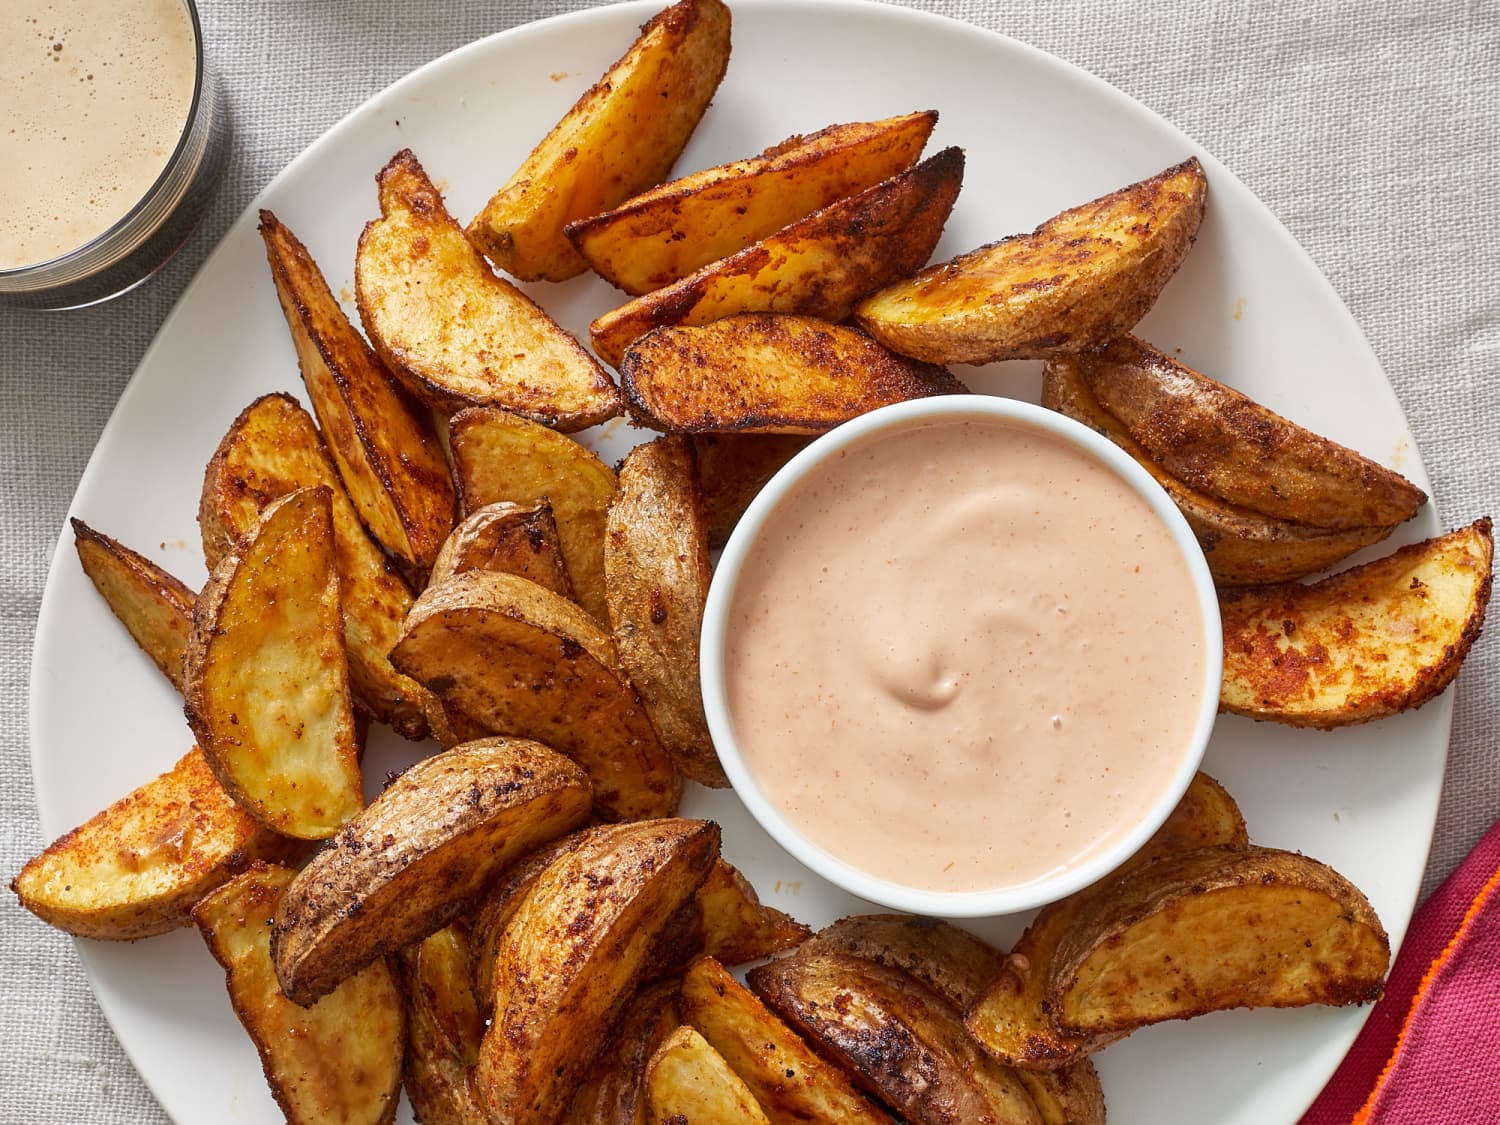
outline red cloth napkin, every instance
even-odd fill
[[[1417,912],[1390,975],[1385,992],[1341,1066],[1302,1120],[1302,1125],[1468,1125],[1500,1122],[1500,824],[1498,820],[1466,859]]]

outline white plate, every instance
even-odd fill
[[[793,133],[932,107],[942,114],[931,148],[958,143],[969,153],[964,188],[937,254],[939,259],[1033,225],[1064,207],[1126,184],[1197,152],[1209,172],[1212,202],[1196,248],[1139,332],[1295,419],[1427,483],[1399,407],[1357,326],[1305,254],[1247,189],[1173,127],[1099,80],[1032,48],[970,26],[901,9],[831,0],[738,0],[730,73],[678,168],[686,171],[753,153]],[[581,12],[506,32],[438,59],[372,99],[297,158],[259,198],[301,236],[337,290],[352,291],[352,251],[363,224],[377,213],[373,174],[397,149],[412,146],[461,218],[470,217],[660,5],[652,1]],[[231,229],[166,323],[121,400],[79,486],[72,513],[158,559],[190,584],[204,579],[194,519],[203,466],[235,414],[259,393],[301,389],[292,348],[266,270],[252,206]],[[1398,943],[1411,914],[1435,818],[1452,706],[1448,696],[1414,714],[1329,735],[1223,720],[1206,763],[1240,801],[1257,842],[1301,850],[1334,865],[1365,890]],[[36,638],[32,699],[33,761],[44,830],[54,837],[167,767],[191,744],[178,699],[118,626],[79,570],[65,532],[45,593]],[[1341,1058],[1365,1014],[1358,1009],[1229,1013],[1147,1030],[1098,1056],[1112,1125],[1293,1122]],[[102,1008],[144,1078],[176,1122],[278,1122],[253,1049],[232,1015],[219,970],[195,933],[177,933],[136,945],[78,944]],[[727,856],[748,874],[766,901],[816,925],[864,907],[813,879],[750,822],[734,796],[694,792],[683,810],[721,819]],[[531,290],[565,325],[577,331],[618,299],[604,284],[582,279]],[[979,389],[1035,399],[1036,365],[1014,364],[961,372]],[[413,756],[392,737],[372,747],[371,777]],[[976,927],[997,942],[1013,940],[1023,919],[1010,917]],[[618,456],[633,439],[616,425],[597,442],[607,457]],[[1406,541],[1436,532],[1430,507],[1399,536]]]

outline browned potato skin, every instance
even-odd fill
[[[646,1073],[647,1098],[651,1120],[665,1122],[696,1122],[702,1125],[732,1125],[743,1122],[753,1125],[769,1125],[767,1117],[748,1088],[707,1041],[693,1027],[683,1026],[671,1033],[648,1062]]]
[[[1109,439],[1142,465],[1172,498],[1196,536],[1215,581],[1220,588],[1280,582],[1324,570],[1345,557],[1390,535],[1394,526],[1329,530],[1269,517],[1190,488],[1156,463],[1118,420],[1101,407],[1082,374],[1086,357],[1058,357],[1048,362],[1043,375],[1041,404],[1083,423]]]
[[[448,538],[434,563],[429,582],[434,585],[467,570],[488,570],[512,574],[530,580],[563,597],[574,600],[574,592],[562,556],[557,525],[549,502],[543,501],[532,508],[506,502],[485,505],[461,522]]]
[[[871,122],[835,125],[805,136],[793,136],[755,157],[707,169],[645,191],[609,211],[569,223],[564,232],[595,272],[630,295],[640,295],[671,283],[770,234],[801,217],[868,188],[914,164],[938,120],[934,110]]]
[[[70,520],[75,536],[75,546],[84,572],[135,641],[178,691],[182,692],[182,662],[191,629],[193,608],[197,595],[182,582],[146,558],[92,528],[77,517]]]
[[[1049,993],[1058,1025],[1074,1033],[1128,1033],[1147,1024],[1232,1008],[1366,1003],[1379,999],[1389,959],[1389,940],[1363,893],[1327,866],[1293,853],[1251,846],[1228,846],[1177,854],[1139,867],[1087,902],[1059,943],[1052,965]]]
[[[429,686],[443,701],[493,733],[542,740],[582,764],[592,781],[596,813],[609,821],[669,814],[680,799],[681,783],[620,663],[613,640],[579,607],[523,578],[487,571],[468,571],[424,592],[413,608],[391,657],[396,666]]]
[[[866,298],[855,311],[859,323],[891,350],[933,363],[983,363],[1006,359],[1039,358],[1091,350],[1130,330],[1150,308],[1193,244],[1207,201],[1207,179],[1195,157],[1154,176],[1053,217],[1030,234],[1014,235],[929,268]]]
[[[735,868],[720,858],[691,899],[680,908],[667,927],[650,960],[646,975],[652,977],[678,974],[699,956],[708,955],[725,964],[736,965],[759,960],[799,945],[810,936],[810,929],[779,910],[764,906],[749,881]]]
[[[726,71],[730,52],[731,15],[721,0],[680,0],[645,24],[637,40],[536,147],[525,162],[470,223],[468,236],[496,265],[523,280],[565,280],[585,271],[586,263],[563,233],[568,222],[605,211],[665,178],[688,141]]]
[[[718,789],[730,785],[719,763],[706,722],[699,679],[699,637],[711,570],[692,449],[684,438],[661,438],[631,450],[619,467],[619,487],[608,509],[604,559],[606,599],[619,657],[675,766],[686,778]]]
[[[332,493],[335,557],[340,580],[352,691],[364,709],[408,739],[420,740],[428,734],[424,706],[429,697],[419,684],[395,671],[388,658],[413,599],[412,593],[365,531],[310,417],[288,394],[272,394],[257,399],[236,418],[207,466],[198,515],[206,560],[211,569],[257,526],[262,511],[272,502],[300,488],[328,485]]]
[[[582,429],[620,413],[619,389],[582,346],[531,299],[491,269],[446,210],[442,197],[410,150],[402,150],[377,175],[382,218],[367,225],[359,241],[355,277],[357,306],[369,338],[383,361],[423,401],[450,414],[468,406],[499,406],[567,432]]]
[[[961,1012],[967,1009],[1003,970],[1005,956],[965,930],[943,920],[909,915],[875,914],[846,917],[821,930],[802,946],[802,953],[834,952],[856,957],[909,974]]]
[[[277,294],[296,349],[304,382],[323,434],[352,502],[370,533],[417,576],[428,572],[456,517],[456,495],[444,452],[432,426],[431,415],[396,381],[347,318],[303,244],[268,210],[260,211],[260,229]]]
[[[1029,1094],[1014,1074],[986,1055],[964,1030],[960,1014],[938,995],[903,972],[844,954],[826,952],[793,955],[750,970],[748,983],[767,1005],[829,1058],[846,1068],[859,1084],[888,1103],[915,1125],[957,1125],[962,1122],[991,1122],[997,1125],[1039,1125],[1041,1118]]]
[[[595,1059],[562,1119],[563,1125],[655,1125],[649,1114],[645,1094],[646,1067],[660,1045],[682,1023],[679,1004],[680,984],[674,979],[645,984],[627,1004],[624,1014],[606,1046]]]
[[[402,1083],[417,1120],[424,1125],[490,1125],[469,1083],[468,1073],[476,1063],[484,1026],[471,990],[468,930],[457,921],[402,951],[396,962],[406,1006],[408,1033]]]
[[[482,1043],[474,1081],[487,1110],[496,1120],[554,1120],[562,1115],[609,1029],[640,980],[642,970],[669,917],[699,886],[719,852],[719,829],[712,822],[668,819],[607,826],[581,847],[549,865],[511,917],[500,940],[494,973],[494,1018]]]
[[[299,873],[277,909],[270,948],[283,993],[296,1003],[309,1004],[368,963],[422,939],[455,918],[506,865],[541,844],[564,835],[587,819],[593,800],[587,777],[578,766],[541,744],[519,739],[494,738],[457,747],[413,765],[338,833]]]
[[[629,410],[638,422],[659,430],[681,433],[724,432],[818,434],[879,407],[928,396],[967,393],[967,388],[946,370],[893,354],[859,331],[803,316],[762,313],[728,317],[700,327],[670,326],[656,329],[632,344],[625,352],[621,368],[622,387]]]
[[[668,325],[701,325],[742,312],[775,312],[801,314],[832,322],[845,321],[861,297],[919,269],[932,253],[961,187],[964,163],[962,149],[949,148],[859,194],[834,203],[725,258],[713,262],[672,284],[636,299],[596,319],[589,328],[594,350],[608,363],[619,368],[626,346],[651,330]]]
[[[704,516],[711,548],[722,548],[749,504],[776,472],[810,442],[811,438],[792,435],[725,434],[721,435],[695,435],[691,437],[698,469]]]
[[[399,1103],[405,1030],[404,1006],[394,974],[384,961],[370,965],[311,1008],[297,1006],[280,994],[269,956],[270,921],[276,905],[295,873],[291,869],[257,864],[201,901],[192,914],[214,957],[224,968],[235,1013],[257,1047],[270,1090],[290,1125],[323,1125],[334,1121],[350,1125],[390,1125]]]
[[[1443,536],[1404,547],[1389,556],[1342,572],[1310,585],[1287,584],[1220,593],[1225,659],[1220,709],[1262,720],[1325,729],[1371,721],[1424,705],[1450,685],[1482,628],[1492,585],[1493,539],[1488,517]]]
[[[257,860],[292,861],[301,853],[301,845],[266,829],[231,801],[195,746],[166,773],[140,787],[57,840],[28,862],[10,884],[23,906],[49,924],[74,935],[99,940],[135,940],[191,925],[191,910],[202,897]]]
[[[1190,488],[1271,517],[1336,531],[1393,526],[1413,517],[1427,500],[1425,493],[1400,476],[1348,448],[1313,433],[1263,407],[1241,393],[1190,368],[1129,335],[1092,354],[1076,358],[1076,368],[1103,409],[1115,417],[1151,459]]]
[[[1085,1058],[1065,1068],[1047,1071],[1017,1069],[1012,1072],[1030,1096],[1043,1125],[1105,1125],[1106,1116],[1103,1092],[1097,1072],[1092,1062]]]

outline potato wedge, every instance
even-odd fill
[[[712,822],[670,819],[611,825],[548,867],[512,916],[501,939],[494,974],[494,1018],[482,1042],[474,1080],[486,1108],[495,1120],[553,1120],[562,1115],[609,1029],[636,986],[643,967],[667,920],[701,883],[719,852],[719,829]]]
[[[844,918],[817,932],[800,950],[806,953],[832,952],[850,955],[909,974],[961,1012],[967,1009],[1002,971],[1006,957],[967,931],[943,920],[899,914],[872,914]]]
[[[1338,531],[1316,528],[1266,516],[1190,488],[1156,463],[1118,420],[1099,404],[1081,373],[1084,357],[1058,357],[1048,362],[1043,373],[1041,403],[1087,425],[1109,439],[1139,462],[1172,498],[1194,532],[1218,587],[1229,587],[1280,582],[1324,570],[1349,555],[1388,536],[1395,527],[1369,527]]]
[[[1016,1069],[1012,1072],[1030,1096],[1043,1125],[1106,1125],[1106,1113],[1102,1087],[1094,1064],[1087,1057],[1062,1069],[1046,1071]]]
[[[762,959],[802,944],[811,934],[810,929],[779,910],[762,905],[753,887],[737,869],[720,858],[691,899],[680,908],[670,923],[652,956],[646,976],[655,977],[679,973],[700,956],[710,955],[723,964],[736,965]]]
[[[1370,721],[1423,705],[1451,684],[1482,627],[1492,584],[1493,540],[1488,517],[1448,534],[1402,548],[1388,557],[1347,570],[1310,585],[1288,584],[1225,592],[1220,597],[1225,656],[1221,709],[1259,719],[1324,729]]]
[[[578,826],[588,817],[593,796],[581,768],[541,744],[520,739],[495,738],[466,744],[426,759],[404,772],[307,864],[288,889],[276,913],[270,950],[284,994],[295,1002],[308,1004],[372,961],[417,941],[452,921],[511,861]]]
[[[726,71],[730,52],[731,12],[718,0],[681,0],[649,20],[629,50],[578,101],[468,226],[469,238],[501,268],[523,280],[565,280],[585,271],[586,263],[563,232],[567,223],[606,211],[666,177],[691,136]]]
[[[1427,499],[1426,494],[1397,473],[1277,415],[1236,390],[1203,375],[1129,335],[1098,352],[1075,358],[1076,368],[1102,408],[1119,420],[1151,459],[1190,488],[1272,517],[1333,530],[1394,526],[1414,516]]]
[[[287,320],[310,401],[350,499],[369,533],[418,577],[429,570],[456,517],[456,497],[451,475],[430,415],[392,376],[350,322],[303,244],[268,210],[261,210],[259,228],[282,310]]]
[[[263,510],[272,502],[298,489],[327,485],[332,494],[334,549],[339,578],[352,691],[375,720],[390,724],[401,736],[418,741],[428,733],[423,708],[428,694],[416,682],[396,672],[387,658],[414,597],[364,530],[310,416],[288,395],[275,393],[256,400],[236,418],[207,467],[199,512],[205,558],[211,569],[255,530]]]
[[[539,586],[513,575],[471,570],[425,591],[415,604],[391,657],[397,667],[430,687],[445,702],[493,733],[543,740],[584,766],[593,786],[596,813],[608,820],[630,819],[670,813],[680,797],[681,782],[619,662],[613,640],[580,608]]]
[[[424,1125],[490,1125],[469,1083],[468,1074],[476,1062],[484,1027],[471,989],[468,932],[463,923],[453,923],[403,951],[397,961],[407,1014],[407,1041],[402,1084],[417,1120]]]
[[[719,435],[695,435],[691,437],[696,459],[710,548],[720,548],[724,545],[749,504],[775,473],[813,439],[795,435],[723,434]]]
[[[645,1089],[646,1067],[662,1043],[680,1024],[679,981],[667,980],[644,985],[629,1001],[617,1028],[592,1064],[562,1119],[563,1125],[655,1125],[656,1119],[649,1115]]]
[[[1327,866],[1294,853],[1251,846],[1230,846],[1183,853],[1140,866],[1086,904],[1059,943],[1051,968],[1049,992],[1058,1026],[1078,1034],[1127,1033],[1152,1023],[1231,1008],[1365,1003],[1379,998],[1389,959],[1389,943],[1378,918],[1360,891]]]
[[[405,1029],[404,1008],[394,975],[384,961],[370,965],[309,1009],[295,1005],[280,993],[269,955],[270,924],[276,905],[295,873],[288,868],[257,864],[201,901],[192,913],[213,955],[225,969],[234,1011],[256,1045],[270,1089],[290,1125],[327,1125],[330,1121],[358,1125],[386,1125],[395,1119],[400,1090]]]
[[[669,1035],[649,1061],[646,1071],[646,1092],[652,1121],[687,1123],[691,1125],[735,1125],[742,1122],[751,1125],[769,1125],[768,1119],[753,1094],[709,1043],[693,1027],[683,1026]]]
[[[535,506],[527,507],[507,502],[486,505],[461,522],[448,538],[434,563],[429,583],[437,584],[459,573],[476,569],[510,573],[534,582],[565,598],[573,599],[573,588],[563,561],[558,530],[550,503],[545,500]]]
[[[465,410],[450,421],[454,465],[465,513],[472,513],[489,504],[506,501],[526,506],[550,503],[557,526],[563,559],[579,603],[601,623],[608,621],[603,562],[606,512],[617,485],[615,473],[587,448],[561,434],[502,410]]]
[[[607,363],[619,367],[626,346],[653,329],[668,325],[700,325],[742,312],[778,312],[802,314],[837,323],[847,318],[860,298],[919,268],[931,256],[963,181],[963,150],[949,147],[908,170],[795,222],[736,253],[709,264],[672,284],[636,299],[596,319],[589,328],[594,349]]]
[[[189,587],[152,562],[78,519],[69,520],[75,535],[75,546],[84,572],[135,641],[178,691],[182,692],[182,662],[191,629],[193,607],[197,596]]]
[[[254,817],[273,830],[300,839],[326,839],[363,807],[363,792],[345,652],[338,577],[335,568],[330,488],[322,486],[296,491],[268,506],[254,535],[215,568],[195,607],[193,629],[184,660],[185,713],[207,762],[228,793]]]
[[[1207,201],[1207,178],[1195,157],[1154,176],[1057,215],[1031,233],[1011,236],[928,268],[863,300],[855,318],[879,341],[894,351],[933,363],[978,363],[1090,351],[1129,331],[1150,308],[1193,244]]]
[[[26,864],[10,884],[22,906],[49,924],[74,935],[101,940],[134,940],[192,925],[191,910],[202,897],[257,860],[292,861],[302,846],[265,828],[230,800],[196,746],[170,770],[140,787],[57,840]]]
[[[442,197],[410,150],[402,150],[377,175],[382,218],[367,225],[359,241],[355,271],[356,299],[362,322],[378,354],[394,374],[428,405],[451,413],[469,406],[499,406],[562,430],[579,430],[620,413],[618,388],[581,345],[532,300],[492,270],[446,210]]]
[[[1029,1094],[1013,1073],[985,1054],[964,1030],[960,1014],[935,993],[905,973],[842,953],[795,954],[750,970],[749,985],[769,1007],[827,1056],[848,1070],[858,1084],[884,1100],[915,1125],[949,1125],[956,1122],[985,1121],[1003,1125],[1039,1125],[1041,1118]]]
[[[938,119],[934,110],[869,122],[834,125],[805,136],[794,136],[752,158],[710,168],[642,192],[609,211],[569,223],[564,232],[595,272],[630,295],[640,295],[675,281],[714,261],[729,255],[804,216],[864,190],[915,164]]]
[[[604,561],[609,618],[621,661],[675,767],[687,778],[715,788],[728,788],[729,782],[720,765],[706,724],[699,678],[699,637],[711,571],[692,448],[684,438],[661,438],[630,450],[619,468],[619,487],[608,509]]]
[[[889,1125],[892,1118],[857,1091],[842,1069],[824,1060],[714,959],[707,956],[693,963],[682,980],[683,1020],[698,1030],[748,1088],[772,1125],[793,1125],[804,1122],[863,1125]]]
[[[693,433],[724,432],[818,434],[884,405],[935,395],[967,393],[967,388],[946,370],[894,355],[859,331],[803,316],[761,313],[731,316],[700,327],[668,326],[650,332],[626,348],[620,369],[624,395],[631,414],[640,423],[666,432]]]

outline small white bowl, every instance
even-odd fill
[[[1217,713],[1222,666],[1222,634],[1216,593],[1206,561],[1189,525],[1166,493],[1138,463],[1102,435],[1059,413],[1014,399],[977,395],[960,395],[921,399],[882,408],[845,423],[805,448],[775,475],[750,505],[726,545],[714,574],[706,605],[701,636],[700,668],[705,712],[718,756],[734,788],[755,819],[785,849],[813,871],[852,894],[889,908],[943,917],[975,917],[1022,912],[1062,898],[1108,874],[1136,852],[1163,823],[1185,793],[1203,757]],[[939,891],[911,887],[879,878],[826,851],[793,826],[763,792],[746,763],[736,737],[725,678],[727,621],[743,563],[767,519],[788,491],[837,453],[875,433],[934,420],[999,419],[1030,426],[1060,438],[1110,469],[1142,497],[1166,527],[1189,568],[1203,624],[1204,673],[1194,728],[1168,785],[1132,829],[1082,861],[1040,880],[976,891]]]

